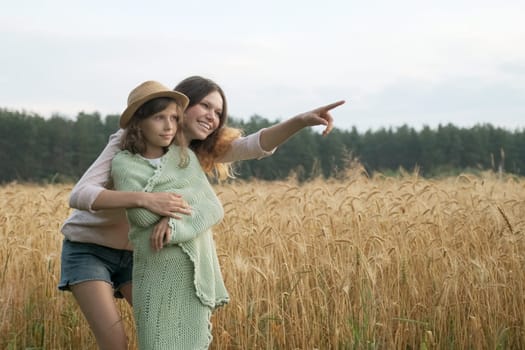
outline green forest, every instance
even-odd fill
[[[292,174],[302,181],[316,176],[337,177],[356,164],[362,165],[370,175],[378,172],[392,177],[401,171],[416,172],[425,177],[438,177],[454,175],[465,172],[495,171],[525,176],[525,129],[508,130],[484,124],[468,128],[459,128],[450,123],[433,128],[427,127],[417,130],[405,125],[394,128],[385,128],[373,131],[358,132],[356,128],[349,130],[334,129],[327,138],[312,129],[304,129],[279,148],[273,156],[260,160],[241,161],[235,165],[237,178],[269,180],[284,179]],[[19,182],[51,183],[76,181],[95,159],[107,143],[110,134],[118,129],[118,115],[110,115],[103,117],[97,113],[90,114],[80,113],[73,119],[57,115],[47,118],[30,113],[0,109],[0,158],[2,165],[0,169],[0,183]],[[229,125],[243,129],[246,135],[277,122],[255,115],[248,120],[229,119]]]

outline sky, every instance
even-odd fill
[[[227,95],[229,115],[239,119],[247,119],[256,114],[272,121],[281,120],[338,100],[346,100],[345,104],[332,112],[336,127],[345,130],[355,127],[361,132],[405,125],[418,129],[451,123],[462,128],[487,123],[510,130],[525,129],[525,1],[448,0],[432,1],[341,0],[189,1],[110,1],[20,0],[3,2],[0,15],[0,108],[34,113],[46,117],[57,115],[74,118],[80,113],[119,114],[124,110],[129,92],[144,80],[158,80],[170,88],[190,75],[201,75],[212,79],[221,85]]]

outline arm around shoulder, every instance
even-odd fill
[[[120,130],[110,136],[108,143],[104,149],[75,185],[69,197],[69,203],[70,207],[78,209],[91,211],[96,210],[93,206],[93,204],[98,197],[106,188],[110,182],[111,162],[114,156],[120,149],[120,141],[123,131],[121,128]]]

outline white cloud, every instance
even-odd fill
[[[313,107],[340,99],[347,99],[348,103],[333,112],[340,127],[356,125],[362,129],[406,123],[418,125],[423,121],[433,124],[446,121],[488,121],[506,126],[524,125],[522,101],[525,89],[525,25],[522,20],[525,10],[525,3],[511,0],[504,3],[486,0],[443,1],[425,2],[402,0],[397,2],[329,0],[321,3],[312,1],[270,1],[251,3],[229,0],[221,2],[188,2],[156,1],[146,4],[136,1],[92,1],[73,5],[69,1],[16,1],[4,6],[0,15],[0,41],[2,45],[0,84],[1,106],[34,111],[43,115],[57,112],[73,116],[82,111],[99,111],[103,114],[120,113],[130,90],[141,80],[156,79],[173,86],[187,75],[199,74],[210,77],[222,85],[228,94],[231,114],[237,118],[258,114],[269,119],[284,118]]]

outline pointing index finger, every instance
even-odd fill
[[[333,109],[345,103],[347,101],[343,100],[341,100],[336,102],[335,102],[324,106],[320,108],[320,109],[324,111],[328,111]]]

